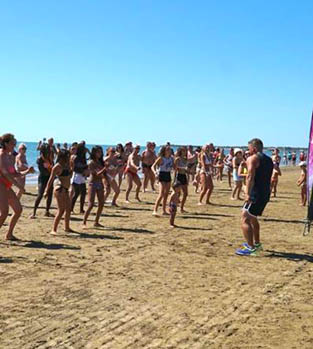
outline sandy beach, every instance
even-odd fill
[[[240,208],[243,202],[231,201],[226,179],[221,183],[216,183],[212,198],[213,205],[197,207],[197,196],[191,187],[186,206],[187,214],[178,214],[176,221],[178,228],[170,229],[167,217],[152,217],[152,208],[157,194],[150,193],[142,194],[142,203],[124,204],[124,190],[118,201],[121,207],[113,209],[106,204],[101,222],[105,228],[91,228],[81,230],[82,216],[72,215],[72,228],[78,232],[78,236],[69,236],[62,232],[63,226],[61,221],[59,236],[51,236],[52,218],[43,217],[44,210],[39,208],[37,220],[28,219],[35,199],[36,187],[28,187],[27,191],[33,193],[22,198],[24,211],[16,229],[16,235],[22,242],[4,242],[5,225],[1,230],[0,253],[0,273],[2,284],[0,291],[0,348],[75,348],[95,349],[100,348],[189,348],[313,348],[313,236],[302,237],[303,221],[307,210],[299,206],[300,190],[295,184],[299,174],[299,168],[284,169],[278,188],[278,197],[270,201],[261,220],[261,235],[265,251],[259,257],[238,257],[233,252],[243,241],[240,229]]]

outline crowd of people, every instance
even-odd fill
[[[101,227],[100,219],[104,205],[112,194],[111,206],[119,207],[122,181],[126,181],[125,203],[130,204],[132,200],[132,191],[135,186],[134,199],[139,202],[141,193],[145,193],[150,185],[152,192],[158,192],[152,214],[157,217],[161,206],[162,215],[168,215],[170,226],[175,228],[175,218],[178,209],[185,214],[185,204],[188,197],[189,184],[193,185],[195,191],[199,196],[198,205],[210,204],[215,181],[222,181],[225,174],[231,193],[231,200],[243,200],[242,228],[246,242],[236,253],[242,255],[249,255],[261,248],[257,216],[261,215],[271,195],[276,196],[279,178],[282,174],[280,168],[281,157],[278,149],[273,150],[272,159],[263,153],[263,142],[256,138],[249,142],[247,151],[232,147],[226,156],[223,149],[217,148],[211,143],[202,147],[184,146],[178,147],[175,152],[169,143],[161,147],[157,154],[155,142],[147,142],[145,150],[140,153],[141,147],[130,142],[107,148],[105,155],[102,146],[95,146],[89,151],[84,141],[55,146],[53,138],[39,142],[37,149],[39,153],[37,161],[38,169],[38,192],[30,219],[36,219],[38,207],[42,199],[46,200],[45,216],[52,217],[50,210],[53,194],[56,200],[58,209],[54,219],[51,235],[56,235],[62,217],[64,217],[65,232],[74,232],[70,227],[71,216],[79,198],[79,214],[83,215],[83,227],[86,228],[89,216],[97,201],[97,209],[94,223],[94,227]],[[20,144],[16,153],[16,140],[13,134],[4,134],[0,139],[0,228],[8,216],[10,205],[13,213],[6,236],[6,240],[17,240],[13,233],[16,224],[22,212],[21,198],[25,191],[25,177],[36,170],[27,164],[25,144]],[[300,163],[301,175],[297,183],[301,188],[301,204],[306,206],[306,167],[304,152]],[[12,190],[12,186],[17,187],[17,192]],[[87,207],[85,203],[87,197]]]

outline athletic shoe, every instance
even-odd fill
[[[263,251],[263,245],[261,243],[257,243],[256,245],[255,243],[255,249],[258,251]],[[247,243],[243,243],[242,246],[248,248],[249,248],[249,245]]]
[[[263,251],[263,245],[260,243],[259,243],[255,244],[255,246],[256,250],[261,251]]]
[[[251,247],[247,245],[248,246],[244,246],[241,248],[237,249],[235,253],[238,255],[245,256],[251,256],[249,255],[255,256],[257,251],[255,248],[251,248]]]

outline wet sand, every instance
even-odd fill
[[[60,236],[51,236],[52,219],[43,217],[44,209],[38,210],[38,219],[28,219],[36,196],[26,195],[22,198],[24,211],[15,233],[23,241],[10,243],[3,240],[7,225],[1,229],[0,252],[0,275],[2,283],[0,290],[0,348],[114,348],[306,348],[313,349],[313,236],[303,237],[303,220],[307,210],[299,206],[300,190],[295,183],[300,171],[296,169],[284,169],[278,188],[278,197],[271,200],[261,220],[261,235],[265,251],[259,257],[238,257],[233,252],[243,241],[240,229],[240,208],[243,202],[231,201],[225,177],[223,183],[216,183],[212,198],[213,205],[197,207],[197,198],[191,186],[186,208],[189,213],[177,217],[178,228],[170,229],[167,217],[152,217],[152,210],[156,195],[152,193],[141,194],[142,203],[124,204],[125,191],[120,194],[119,202],[122,206],[118,208],[105,207],[101,222],[105,228],[92,228],[92,220],[88,230],[81,230],[82,216],[72,215],[72,228],[78,232],[78,236],[69,236],[62,232],[64,222],[60,222]],[[36,193],[36,187],[28,187],[28,191]]]

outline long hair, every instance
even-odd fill
[[[0,138],[0,142],[1,148],[5,149],[6,148],[6,144],[13,140],[15,139],[13,138],[15,138],[13,134],[7,133],[5,134],[3,134]]]
[[[90,159],[96,162],[98,162],[103,166],[104,166],[103,155],[103,150],[101,146],[94,146],[91,151]],[[99,150],[101,152],[101,156],[98,160],[96,155]]]
[[[125,153],[124,152],[124,148],[122,144],[121,143],[117,144],[116,149],[116,150],[120,149],[121,150],[121,154]]]
[[[62,163],[66,165],[69,163],[70,156],[70,152],[69,151],[65,149],[61,149],[58,153],[56,162],[62,164]]]
[[[76,159],[74,160],[78,159],[76,160],[82,163],[85,164],[87,163],[86,156],[85,145],[83,143],[79,143],[77,146]]]
[[[50,161],[50,156],[51,152],[50,148],[48,144],[43,144],[42,146],[41,144],[40,151],[40,156],[41,156],[46,160]]]

